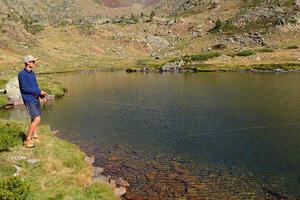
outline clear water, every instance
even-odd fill
[[[44,121],[59,129],[66,135],[70,134],[84,140],[96,141],[100,144],[109,142],[127,144],[139,151],[150,152],[161,152],[179,156],[186,161],[223,167],[229,170],[238,170],[253,174],[262,180],[279,185],[281,191],[300,198],[300,74],[205,73],[197,74],[127,74],[122,72],[91,73],[64,75],[58,78],[69,88],[66,96],[52,104],[43,107]],[[26,115],[25,110],[15,109],[1,113],[3,118],[23,119]]]

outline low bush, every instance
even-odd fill
[[[270,48],[262,48],[264,49],[259,49],[258,51],[263,53],[274,52],[274,50]]]
[[[207,53],[199,54],[186,56],[182,59],[186,62],[201,61],[205,61],[212,58],[221,56],[221,53],[217,52],[211,52]]]
[[[22,133],[22,129],[16,124],[13,123],[9,124],[0,124],[0,152],[3,151],[8,150],[8,149],[21,143],[22,142],[20,136]]]
[[[28,199],[28,196],[30,192],[29,184],[18,177],[9,177],[1,179],[0,180],[0,199],[3,200],[24,200]]]
[[[238,56],[244,57],[248,56],[255,55],[255,54],[256,53],[251,50],[243,50],[236,54]]]
[[[290,45],[286,48],[289,49],[298,49],[299,47],[298,46],[293,44],[294,45]]]

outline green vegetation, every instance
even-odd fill
[[[243,50],[241,51],[235,55],[243,57],[254,55],[257,54],[253,51],[251,50]]]
[[[298,49],[300,47],[296,46],[298,45],[292,44],[288,46],[287,49]]]
[[[287,71],[290,70],[300,70],[300,64],[298,63],[283,63],[281,64],[264,64],[252,65],[251,67],[252,69],[261,70],[277,70],[279,69]]]
[[[214,28],[210,29],[208,32],[212,33],[216,33],[222,31],[226,33],[233,33],[236,29],[236,28],[232,23],[231,21],[227,21],[223,22],[222,21],[218,19],[215,23],[215,24]]]
[[[8,100],[6,96],[7,95],[4,95],[0,94],[0,108],[1,108],[7,105],[8,104]]]
[[[24,27],[27,31],[28,32],[33,35],[35,35],[44,30],[45,27],[37,23],[37,21],[35,21],[26,19],[22,22],[24,23]]]
[[[7,200],[24,200],[28,199],[29,193],[30,193],[30,189],[29,184],[25,181],[24,181],[20,179],[22,178],[10,176],[12,177],[7,177],[0,180],[0,199]]]
[[[264,49],[259,49],[258,52],[266,53],[273,52],[274,52],[274,50],[270,48],[262,48]]]
[[[221,53],[217,52],[207,52],[209,53],[198,54],[186,56],[183,57],[183,60],[186,62],[204,61],[205,61],[212,58],[221,56]]]
[[[52,80],[47,76],[39,78],[39,82],[40,86],[41,89],[49,94],[57,96],[57,97],[62,96],[64,95],[67,89],[61,83],[57,81]]]
[[[78,29],[80,33],[88,35],[90,35],[94,32],[95,28],[93,24],[89,23],[83,23],[79,25],[78,24]]]
[[[217,44],[212,47],[214,50],[226,49],[228,47],[224,44],[220,43],[221,44]]]
[[[114,195],[112,187],[102,182],[91,183],[92,165],[85,161],[85,155],[77,146],[54,136],[49,130],[49,126],[40,126],[39,133],[41,142],[37,144],[37,148],[27,149],[21,145],[21,139],[18,140],[19,145],[15,146],[8,151],[4,151],[0,152],[0,171],[0,199],[28,199],[36,200],[63,199],[72,199],[83,200],[92,199],[115,200],[119,199]],[[0,128],[1,132],[7,135],[15,132],[17,127],[17,132],[26,130],[27,125],[20,123],[15,123],[4,121],[0,121]],[[9,166],[19,166],[22,170],[17,178],[11,178],[12,174],[16,172]],[[26,159],[36,159],[38,163],[29,163]],[[25,159],[17,160],[11,159],[17,156]],[[11,196],[11,193],[18,196]]]
[[[22,129],[16,124],[12,123],[8,124],[2,124],[1,122],[0,127],[0,152],[3,151],[7,150],[12,147],[17,146],[15,145],[21,144],[22,141],[21,141],[20,137],[22,133]]]

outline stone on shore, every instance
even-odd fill
[[[104,168],[100,167],[93,167],[93,177],[97,177],[102,176],[100,175],[104,172]]]
[[[17,77],[14,77],[7,83],[6,88],[7,96],[10,102],[14,105],[22,105],[23,103],[23,102],[19,87],[19,82]]]
[[[114,189],[115,194],[118,196],[123,196],[126,192],[126,188],[124,187],[118,187]]]

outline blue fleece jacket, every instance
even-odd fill
[[[32,70],[30,71],[23,69],[18,75],[19,84],[20,90],[24,103],[36,103],[39,101],[39,97],[41,93],[41,91],[38,86],[35,73]]]

